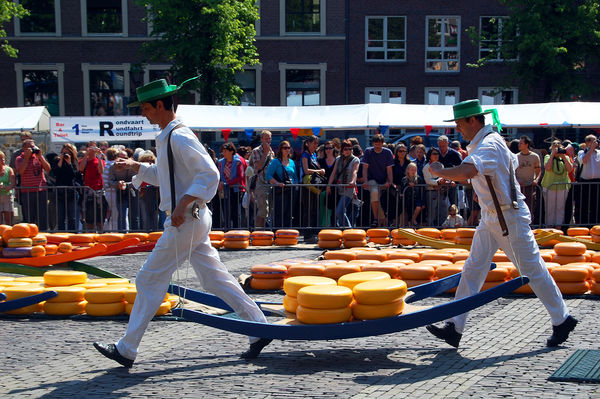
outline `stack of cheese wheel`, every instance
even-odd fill
[[[279,290],[283,287],[284,279],[286,278],[288,270],[286,266],[278,264],[273,264],[259,265],[261,264],[251,266],[251,274],[252,278],[250,281],[251,288],[259,290]]]
[[[600,243],[600,225],[596,225],[591,228],[590,231],[591,240],[596,243]]]
[[[306,262],[304,263],[299,263],[291,265],[287,268],[287,277],[304,276],[323,276],[325,271],[325,266],[316,262]]]
[[[392,240],[392,244],[395,245],[411,246],[416,244],[416,242],[407,238],[406,238],[399,234],[399,230],[404,230],[415,234],[415,230],[411,228],[406,228],[404,229],[393,229],[391,232]]]
[[[474,233],[475,235],[475,229],[473,228],[457,228],[456,231],[456,236],[454,240],[455,243],[460,244],[464,244],[468,245],[472,244]]]
[[[130,315],[137,295],[137,291],[135,287],[131,287],[125,289],[123,296],[125,301],[125,314]],[[169,312],[173,305],[170,293],[166,293],[162,303],[160,305],[155,314],[155,316],[161,316]]]
[[[404,307],[404,297],[407,292],[407,284],[401,280],[384,279],[365,282],[355,285],[353,289],[353,293],[355,301],[352,305],[352,313],[355,319],[365,320],[396,316],[401,313]]]
[[[489,270],[484,283],[480,291],[483,291],[494,287],[505,282],[505,281],[509,279],[510,275],[509,269],[498,265],[495,269]]]
[[[104,233],[102,234],[98,234],[97,236],[97,240],[99,243],[103,243],[108,245],[120,242],[123,240],[125,235],[122,233]]]
[[[386,245],[391,244],[390,232],[387,228],[372,228],[367,230],[368,243],[369,241],[375,244]]]
[[[456,229],[452,228],[453,229],[448,228],[450,229],[442,229],[441,232],[442,239],[446,241],[453,242],[457,234]]]
[[[442,265],[435,270],[435,274],[437,279],[442,279],[462,272],[463,265],[457,264],[450,264],[446,265]],[[456,286],[447,291],[447,293],[454,293],[456,290]]]
[[[389,253],[385,251],[381,250],[367,250],[367,248],[357,250],[356,257],[356,261],[367,260],[373,260],[379,262],[385,261],[389,259]]]
[[[383,262],[377,263],[370,263],[361,265],[361,271],[375,271],[384,272],[390,275],[391,278],[394,279],[398,277],[398,269],[406,264],[397,260],[388,260]]]
[[[128,287],[117,285],[112,287],[110,284],[104,287],[88,289],[85,293],[85,299],[87,300],[86,313],[91,316],[114,316],[122,314],[125,312],[125,307],[124,294]]]
[[[421,228],[416,230],[416,233],[428,237],[436,239],[441,239],[441,232],[439,229],[435,228]]]
[[[255,246],[272,246],[274,241],[274,233],[271,231],[255,231],[251,233],[251,237],[252,245]]]
[[[329,249],[333,249],[341,247],[342,243],[342,231],[337,229],[324,229],[319,232],[318,237],[318,244],[319,248]]]
[[[363,247],[367,245],[366,234],[365,230],[359,229],[347,229],[342,232],[343,244],[345,248]]]
[[[586,255],[587,248],[585,244],[576,242],[560,242],[554,245],[554,250],[555,254],[552,259],[553,262],[563,265],[570,263],[585,262],[586,260],[585,253]]]
[[[421,253],[413,250],[398,249],[394,251],[388,251],[388,260],[402,260],[405,264],[419,262],[421,258]]]
[[[216,248],[220,248],[223,246],[225,233],[222,231],[210,231],[209,236],[209,237],[211,241],[211,245]]]
[[[324,284],[326,285],[312,285],[303,287],[298,290],[296,314],[297,320],[306,324],[326,324],[341,323],[349,321],[352,315],[350,307],[353,297],[351,289],[344,286]]]
[[[551,268],[550,272],[562,294],[585,294],[589,289],[588,280],[593,276],[593,268],[584,264],[579,265],[577,264],[565,264],[560,266]]]
[[[571,227],[567,229],[567,235],[572,237],[585,236],[586,236],[590,234],[590,229],[586,227],[581,226],[579,227]]]
[[[30,237],[31,233],[29,224],[25,223],[20,223],[4,230],[3,240],[6,247],[2,251],[2,255],[5,257],[11,257],[15,258],[31,256],[31,252],[33,240]]]
[[[88,234],[82,233],[84,234],[71,234],[68,241],[74,246],[77,247],[86,248],[95,245],[96,241],[96,234]],[[60,247],[59,250],[60,252]]]
[[[592,293],[596,295],[600,295],[600,268],[595,268],[595,269],[592,273],[593,280],[591,281],[590,282],[590,289]],[[0,285],[2,285],[2,282],[0,282]]]
[[[44,282],[46,286],[68,286],[86,283],[87,281],[87,273],[78,271],[58,270],[46,271],[43,276]]]
[[[148,242],[157,242],[160,237],[161,237],[163,233],[162,231],[158,231],[156,232],[152,232],[148,233]]]
[[[10,286],[4,285],[3,292],[6,296],[7,301],[13,300],[42,293],[44,289],[40,284],[30,284],[26,282],[16,282],[12,281]],[[42,311],[43,303],[39,303],[4,312],[7,314],[18,315],[24,315]]]
[[[297,297],[299,290],[304,287],[318,285],[325,285],[336,286],[335,280],[320,276],[294,276],[286,279],[283,286],[285,294],[283,301],[284,308],[287,312],[296,313],[297,307],[298,306]]]
[[[45,235],[49,244],[55,244],[57,245],[63,242],[68,242],[71,234],[65,233],[46,233]]]
[[[299,231],[294,229],[280,229],[276,230],[275,237],[275,245],[280,246],[287,246],[298,245]]]
[[[250,232],[245,230],[232,230],[224,233],[224,247],[228,249],[245,249],[249,247],[250,241]]]
[[[43,306],[44,312],[49,315],[63,316],[81,314],[85,313],[87,303],[84,298],[86,288],[80,286],[72,285],[70,286],[46,287],[44,291],[56,291],[58,295],[57,296],[46,301]]]
[[[493,255],[492,262],[498,263],[499,262],[510,262],[510,260],[506,254],[503,251],[499,250]]]
[[[325,264],[325,270],[323,276],[337,280],[341,277],[347,274],[359,272],[361,271],[361,265],[356,263],[351,263],[345,262],[343,263],[333,263]]]
[[[398,272],[398,278],[405,281],[408,287],[412,287],[431,282],[435,276],[435,267],[430,264],[412,263],[414,264],[409,264],[399,267]]]

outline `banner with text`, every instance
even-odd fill
[[[157,125],[150,124],[148,120],[141,116],[118,116],[112,117],[52,117],[50,121],[50,137],[52,142],[72,142],[105,141],[111,142],[122,141],[154,140],[160,129]]]

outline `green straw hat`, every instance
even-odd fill
[[[140,106],[141,103],[156,100],[170,96],[177,93],[183,86],[189,82],[199,78],[201,76],[197,76],[186,80],[178,86],[176,85],[169,85],[165,79],[161,79],[153,81],[141,87],[136,89],[137,101],[128,104],[129,108]]]
[[[469,100],[458,103],[453,106],[454,118],[449,120],[445,120],[444,122],[450,122],[455,121],[459,119],[471,117],[472,116],[488,114],[494,111],[490,110],[483,111],[480,103],[478,99]]]

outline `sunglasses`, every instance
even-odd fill
[[[399,152],[397,153],[402,153],[400,152],[405,153],[408,151],[403,149],[402,149],[397,151]]]
[[[289,149],[292,147],[288,146],[284,146],[280,148],[284,149]]]
[[[325,150],[331,150],[334,148],[332,147],[324,147]]]
[[[441,154],[437,153],[431,153],[431,155],[438,155],[438,156]]]

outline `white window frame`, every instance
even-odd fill
[[[382,91],[382,103],[389,103],[389,94],[393,91],[397,91],[402,93],[402,100],[401,104],[406,104],[406,87],[365,87],[365,104],[369,103],[369,98],[370,91]]]
[[[81,28],[83,37],[90,36],[97,37],[95,36],[106,37],[128,37],[128,4],[127,0],[121,0],[122,14],[122,33],[88,33],[87,22],[87,0],[80,0],[81,14]]]
[[[16,73],[17,83],[17,102],[20,107],[25,107],[24,99],[23,76],[23,71],[28,70],[58,71],[58,85],[59,107],[59,116],[65,116],[64,80],[64,63],[46,64],[37,64],[15,63],[14,65]]]
[[[280,105],[285,107],[287,103],[286,88],[286,71],[290,69],[311,70],[320,70],[320,92],[319,90],[320,98],[320,105],[326,105],[326,79],[327,63],[307,64],[295,64],[279,63],[280,79]]]
[[[84,110],[86,116],[93,116],[91,113],[90,88],[89,72],[96,70],[114,70],[123,71],[124,77],[124,96],[129,96],[130,92],[130,79],[129,72],[132,66],[128,63],[116,64],[98,64],[82,63],[83,79]]]
[[[406,16],[397,16],[392,15],[388,16],[365,16],[365,62],[388,62],[392,63],[405,62],[407,61],[407,20]],[[387,59],[388,50],[387,45],[388,41],[387,37],[388,33],[387,25],[388,27],[388,18],[404,18],[404,59]],[[382,39],[383,43],[383,47],[369,47],[368,44],[369,39],[368,38],[368,25],[370,19],[383,19],[384,28],[383,29],[383,33],[384,37]],[[381,59],[368,59],[367,55],[369,51],[379,51],[384,52],[385,58]]]
[[[503,21],[509,18],[508,16],[495,16],[480,16],[479,21],[480,22],[479,27],[479,33],[481,36],[482,30],[482,26],[484,19],[488,20],[495,17],[498,21],[498,36],[497,42],[500,47],[502,43],[501,31],[502,32]],[[507,58],[502,58],[500,54],[498,53],[496,58],[492,58],[487,61],[491,62],[495,62],[512,61],[516,60],[516,58],[506,59]],[[480,41],[478,50],[479,58],[482,58],[482,45]],[[489,49],[486,50],[489,51]]]
[[[449,91],[453,91],[456,92],[456,103],[460,102],[460,88],[458,87],[426,87],[424,91],[424,104],[427,105],[451,105],[449,104],[429,104],[427,100],[428,100],[428,93],[432,91],[439,91],[440,93],[440,99],[442,99],[446,97],[445,93]]]
[[[285,11],[286,7],[286,0],[279,0],[280,9],[280,36],[326,36],[326,0],[320,0],[320,32],[286,32],[286,15]]]
[[[14,18],[14,22],[15,36],[45,36],[49,37],[60,36],[62,35],[61,22],[61,0],[54,0],[55,24],[56,32],[42,32],[38,33],[34,32],[27,32],[23,33],[20,29],[20,18]],[[20,4],[20,0],[14,0],[16,4]]]
[[[483,105],[483,91],[498,91],[494,98],[494,105],[501,105],[502,92],[509,91],[513,92],[513,96],[514,102],[511,104],[518,104],[518,88],[514,87],[507,88],[487,87],[478,87],[478,98],[484,107],[487,105]]]
[[[461,49],[460,50],[461,36],[461,25],[462,23],[460,15],[449,15],[447,16],[440,15],[436,16],[426,16],[425,27],[425,58],[424,67],[426,73],[459,73],[460,69]],[[442,31],[441,35],[442,39],[441,47],[429,47],[428,43],[429,41],[429,21],[432,19],[441,19],[445,20],[451,18],[455,18],[458,20],[457,33],[457,47],[447,47],[445,43],[445,32]],[[442,67],[440,71],[430,70],[427,69],[427,61],[437,61],[437,59],[428,59],[426,54],[430,51],[438,51],[442,53],[442,57],[439,61],[442,63]],[[447,51],[456,51],[458,55],[456,61],[458,64],[458,70],[448,70],[447,65],[449,61],[443,59],[444,53]],[[442,21],[442,26],[444,29],[446,23]]]

